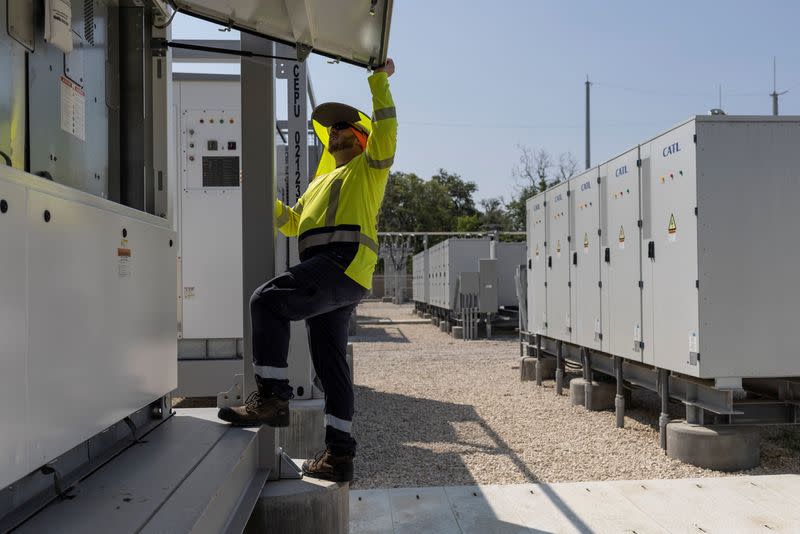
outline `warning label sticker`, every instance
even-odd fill
[[[557,243],[556,252],[558,257],[560,257],[561,247],[560,240],[558,240]]]
[[[674,214],[671,214],[670,217],[667,230],[668,232],[668,239],[671,241],[675,241],[677,236],[677,227],[675,218]]]
[[[61,110],[60,125],[61,129],[66,132],[73,135],[83,141],[86,141],[85,128],[85,93],[80,87],[64,76],[60,76],[60,112]]]
[[[539,253],[539,246],[537,242],[535,250],[535,257],[537,257],[538,259]]]
[[[587,254],[588,254],[589,250],[589,242],[588,233],[585,233],[583,246],[584,248],[584,253]]]
[[[620,249],[624,249],[625,245],[625,236],[624,229],[621,225],[619,232],[618,239],[618,246]]]

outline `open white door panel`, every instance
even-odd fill
[[[174,3],[180,11],[200,18],[246,32],[261,35],[272,40],[296,46],[302,60],[310,51],[349,63],[367,67],[381,65],[386,61],[393,0],[224,0],[176,0]]]

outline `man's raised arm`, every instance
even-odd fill
[[[392,59],[387,59],[385,65],[376,69],[368,79],[372,95],[373,104],[372,131],[368,139],[365,156],[369,168],[375,174],[386,176],[394,161],[396,147],[397,127],[396,108],[389,87],[388,79],[395,71],[395,66]]]

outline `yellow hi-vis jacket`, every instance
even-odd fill
[[[315,177],[293,208],[277,200],[275,208],[276,223],[281,232],[288,236],[299,236],[298,247],[301,254],[310,247],[336,243],[359,243],[357,254],[344,271],[348,276],[365,288],[371,289],[372,277],[378,256],[377,218],[396,151],[397,118],[386,72],[378,72],[368,78],[373,100],[373,115],[371,120],[362,114],[359,124],[370,131],[365,151],[342,167],[336,168],[334,158],[327,150],[328,130],[315,122],[315,132],[326,147]]]

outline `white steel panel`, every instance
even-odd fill
[[[530,199],[526,202],[528,245],[528,287],[527,291],[528,319],[528,331],[531,333],[547,335],[547,292],[546,288],[547,278],[547,234],[548,218],[544,192]]]
[[[599,286],[601,253],[599,232],[600,224],[600,202],[598,178],[599,168],[594,168],[572,179],[573,183],[571,197],[574,210],[573,255],[571,279],[573,299],[573,314],[575,321],[575,342],[586,347],[602,350],[601,291]]]
[[[26,297],[27,285],[26,230],[26,192],[24,187],[0,180],[0,202],[4,202],[6,213],[0,213],[0,300],[0,403],[4,407],[0,414],[0,483],[0,488],[12,483],[29,472],[27,435],[27,306]]]
[[[549,224],[548,228],[547,285],[547,316],[548,336],[565,341],[571,341],[571,320],[569,279],[571,258],[569,241],[570,237],[569,182],[565,182],[549,190],[545,194],[548,210]]]
[[[640,252],[640,239],[639,174],[637,163],[639,151],[637,147],[601,166],[600,171],[601,178],[602,224],[602,309],[604,330],[609,339],[606,348],[611,354],[641,361],[642,323]]]
[[[645,293],[652,292],[646,300],[648,307],[652,307],[654,365],[678,372],[696,374],[696,366],[690,364],[690,353],[699,353],[697,265],[696,167],[693,121],[652,140],[649,144],[649,180],[642,190],[650,193],[642,196],[643,214],[648,226],[643,230],[643,265],[652,270],[652,284],[645,284]],[[649,257],[652,250],[655,260]],[[650,313],[646,307],[643,312]]]
[[[697,155],[699,258],[700,361],[698,366],[701,377],[800,376],[799,334],[800,286],[797,282],[798,249],[800,178],[800,117],[728,117],[696,117]],[[683,237],[683,227],[678,223],[678,240]],[[656,261],[661,261],[657,248]]]
[[[28,322],[29,326],[28,393],[29,467],[32,471],[177,387],[177,351],[174,288],[176,261],[173,232],[164,226],[158,226],[106,210],[37,191],[30,191],[28,202]],[[120,248],[131,250],[130,259],[120,255]],[[49,224],[44,218],[45,209],[52,215]]]
[[[243,336],[242,317],[242,244],[241,193],[239,189],[221,191],[207,190],[191,190],[183,192],[181,213],[182,223],[183,318],[183,337],[189,339],[239,339]]]
[[[518,304],[518,299],[516,291],[515,276],[516,269],[527,262],[526,244],[519,242],[498,242],[496,245],[496,255],[498,262],[497,268],[498,280],[498,301],[500,306],[512,306]]]

